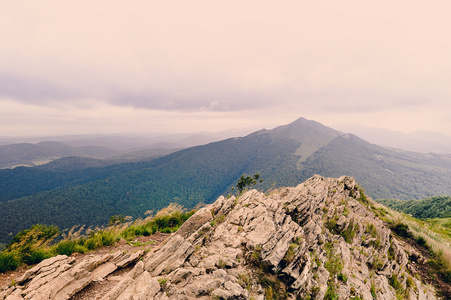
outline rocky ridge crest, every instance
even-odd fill
[[[337,179],[314,176],[296,187],[282,188],[267,195],[255,190],[248,191],[239,197],[220,198],[215,202],[199,210],[157,250],[146,254],[140,252],[123,258],[119,253],[88,259],[72,266],[71,258],[61,256],[44,261],[25,274],[14,286],[0,292],[0,299],[69,299],[93,280],[100,280],[119,267],[138,261],[130,272],[124,276],[102,299],[336,299],[395,299],[400,296],[409,299],[436,299],[434,289],[420,281],[416,274],[418,264],[425,263],[420,254],[407,244],[397,239],[379,218],[367,208],[371,201],[364,196],[353,179],[345,176]]]

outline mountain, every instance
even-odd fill
[[[425,246],[435,240],[410,230],[409,225],[399,222],[390,228],[378,217],[383,211],[386,218],[393,218],[391,213],[367,198],[353,179],[345,176],[338,179],[314,176],[298,186],[276,190],[269,195],[252,189],[239,197],[219,198],[212,204],[200,209],[185,222],[158,247],[132,251],[104,249],[103,254],[68,257],[62,254],[46,260],[27,271],[11,285],[0,291],[0,299],[84,299],[96,296],[103,299],[238,299],[410,299],[450,299],[449,269],[437,266],[445,261],[432,256]],[[134,229],[149,230],[149,221],[140,223],[125,229],[131,241],[139,235]],[[111,228],[97,233],[114,240],[119,228]],[[79,248],[88,243],[88,238],[76,241]],[[414,234],[424,237],[422,245],[417,244]],[[74,241],[64,241],[67,246]]]
[[[416,200],[408,200],[408,201],[393,199],[382,199],[378,200],[378,202],[395,210],[400,211],[418,218],[424,219],[425,218],[451,218],[451,197],[447,196],[435,196],[424,199]]]
[[[354,176],[372,198],[418,199],[435,195],[451,195],[451,156],[408,152],[386,148],[371,144],[351,134],[344,134],[312,121],[301,118],[289,124],[270,130],[261,130],[244,137],[234,138],[182,150],[154,159],[67,171],[48,170],[41,168],[21,168],[0,171],[0,209],[2,216],[0,223],[0,242],[9,240],[11,235],[36,223],[56,224],[63,229],[77,224],[96,225],[107,223],[110,216],[117,214],[139,217],[149,210],[159,210],[174,201],[190,209],[200,203],[210,203],[219,196],[230,193],[242,174],[260,173],[264,181],[258,187],[265,190],[283,186],[293,186],[316,174],[331,177],[338,177],[344,174]]]
[[[88,157],[101,159],[120,154],[115,150],[103,147],[93,146],[73,147],[62,143],[47,141],[35,144],[27,143],[15,144],[0,146],[0,169],[5,168],[13,168],[19,166],[32,166],[41,165],[62,157],[73,156]]]

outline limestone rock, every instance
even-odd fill
[[[192,216],[178,229],[177,234],[181,235],[183,238],[187,238],[190,236],[205,224],[210,222],[212,219],[212,215],[210,211],[210,210],[205,207],[200,209]]]
[[[132,254],[124,254],[120,252],[113,254],[86,256],[80,263],[75,264],[75,259],[62,255],[57,256],[43,261],[28,271],[18,280],[16,285],[3,295],[0,294],[0,299],[69,299],[87,286],[93,281],[100,281],[113,272],[119,267],[123,267],[136,260],[143,255],[143,251]]]
[[[61,256],[44,261],[24,274],[16,287],[2,291],[0,299],[67,299],[93,281],[101,280],[116,269],[137,262],[133,269],[126,275],[111,281],[118,283],[102,298],[106,300],[121,299],[268,299],[273,295],[288,299],[321,299],[332,293],[338,295],[338,299],[349,299],[356,298],[372,300],[374,295],[379,299],[396,299],[396,292],[388,281],[395,276],[406,291],[405,295],[410,299],[435,299],[433,288],[412,277],[408,287],[406,274],[415,270],[424,259],[419,252],[396,238],[380,219],[368,209],[368,203],[361,203],[359,190],[353,178],[344,176],[338,179],[326,178],[316,175],[296,187],[279,189],[268,196],[253,189],[238,197],[220,198],[214,203],[198,211],[156,251],[146,255],[142,261],[137,261],[144,253],[127,254],[117,253],[94,257],[88,257],[77,265],[72,258]]]
[[[264,299],[268,291],[268,281],[279,290],[271,292],[283,293],[290,299],[313,297],[321,300],[332,287],[339,295],[339,299],[358,297],[372,300],[371,287],[375,287],[379,299],[393,299],[395,292],[388,282],[388,277],[406,272],[411,264],[404,246],[392,236],[390,230],[370,211],[358,201],[360,193],[354,180],[348,176],[337,179],[315,176],[294,188],[285,188],[268,196],[254,190],[246,192],[238,198],[232,197],[228,199],[222,197],[205,209],[179,233],[172,236],[162,248],[145,258],[144,269],[162,280],[167,280],[166,294],[169,299],[250,299]],[[387,256],[390,246],[396,254],[396,261],[388,261]],[[425,290],[425,285],[418,281],[415,288]],[[435,299],[433,293],[427,292],[427,299]],[[417,257],[418,253],[410,251],[410,257]],[[211,223],[210,210],[216,215]]]

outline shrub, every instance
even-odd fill
[[[165,228],[159,231],[162,233],[172,233],[173,231],[172,232],[171,228]]]
[[[260,285],[265,289],[265,299],[272,299],[276,300],[281,299],[288,299],[288,293],[287,293],[285,285],[277,278],[277,276],[265,273],[260,270],[257,275],[257,280]]]
[[[324,297],[325,300],[338,300],[339,296],[340,295],[336,293],[336,287],[332,284],[331,283],[328,287],[328,288]]]
[[[406,282],[406,287],[409,288],[414,288],[415,286],[415,284],[413,278],[410,276],[408,276]]]
[[[29,228],[30,229],[23,230],[17,234],[7,246],[6,248],[12,250],[22,248],[29,246],[35,245],[37,246],[49,243],[52,239],[53,240],[60,232],[57,226],[51,226],[40,224],[36,224]]]
[[[421,246],[426,246],[426,239],[425,241],[424,237],[420,236],[418,236],[416,240],[417,244]]]
[[[324,223],[324,226],[333,234],[337,234],[339,231],[337,223],[339,217],[335,216],[334,217],[328,220]]]
[[[23,262],[29,265],[37,264],[44,260],[53,256],[53,254],[51,250],[47,248],[39,248],[28,251],[26,254],[23,254],[22,259]]]
[[[347,243],[352,243],[353,240],[355,236],[356,230],[358,230],[358,225],[357,223],[354,227],[354,222],[352,218],[346,229],[340,234],[344,239]]]
[[[169,233],[177,231],[180,226],[190,217],[195,213],[195,209],[187,213],[183,213],[180,211],[176,211],[166,215],[158,216],[158,215],[144,225],[144,227],[150,228],[149,231],[150,233],[154,233],[157,231],[164,233]]]
[[[113,226],[112,225],[124,223],[126,220],[126,218],[122,215],[113,215],[112,217],[111,215],[109,222],[109,226]]]
[[[254,177],[247,176],[244,174],[241,176],[237,184],[237,189],[239,194],[241,194],[246,188],[254,186],[258,182],[263,182],[263,179],[260,178],[260,174],[258,173],[253,176]]]
[[[158,282],[160,286],[163,291],[167,288],[167,281],[169,281],[165,278],[160,278],[159,277]]]
[[[372,294],[373,299],[377,299],[375,286],[373,282],[371,284],[370,290],[371,296]]]
[[[366,233],[370,234],[374,239],[377,235],[377,230],[373,223],[369,223],[365,231],[365,233]]]
[[[337,279],[343,282],[343,283],[347,283],[348,279],[347,275],[342,273],[339,273],[337,277]]]
[[[392,231],[396,233],[398,235],[402,237],[411,237],[411,233],[410,233],[408,225],[404,224],[400,222],[397,222],[391,226]]]
[[[288,264],[294,259],[295,255],[295,251],[298,246],[298,244],[294,243],[290,243],[289,247],[286,252],[284,257],[283,260],[284,261]]]
[[[17,269],[21,262],[20,263],[20,258],[19,254],[15,251],[4,251],[0,253],[0,273],[4,273],[4,272]]]
[[[105,230],[95,232],[91,232],[90,237],[85,240],[84,241],[83,246],[90,250],[94,250],[100,247],[104,246],[108,246],[113,244],[117,241],[118,237],[116,237],[113,233],[113,232]]]
[[[66,255],[71,255],[71,254],[76,252],[83,253],[87,252],[88,249],[84,246],[80,245],[77,241],[73,240],[65,240],[60,242],[55,246],[54,250],[57,254]]]
[[[47,258],[52,257],[53,255],[47,245],[60,233],[56,226],[49,226],[40,224],[36,224],[29,228],[18,233],[6,247],[4,251],[1,253],[0,272],[4,272],[8,270],[15,270],[21,263],[32,264],[36,264]]]
[[[121,235],[124,239],[129,240],[137,236],[148,236],[154,233],[154,232],[151,227],[147,227],[143,225],[133,225],[129,227],[122,231]]]
[[[363,189],[363,188],[358,187],[359,192],[360,196],[359,199],[356,199],[360,202],[364,204],[368,204],[369,202],[369,201],[366,195],[364,190]]]

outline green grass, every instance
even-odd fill
[[[428,262],[429,267],[431,273],[441,277],[446,283],[451,284],[451,248],[449,245],[451,242],[451,234],[448,227],[451,227],[451,218],[437,219],[425,219],[421,220],[413,217],[390,209],[385,207],[380,204],[375,204],[374,209],[376,212],[382,209],[386,212],[382,219],[389,224],[391,229],[400,236],[414,240],[420,246],[425,247],[429,250],[431,258]]]
[[[20,255],[15,251],[2,251],[0,254],[0,273],[3,273],[8,271],[17,269],[17,267],[21,264]]]
[[[24,263],[28,265],[32,265],[37,264],[42,261],[53,256],[53,254],[51,250],[47,248],[37,248],[29,251],[25,253],[22,253],[22,255],[21,259]]]
[[[38,224],[31,227],[18,233],[13,239],[0,253],[0,273],[15,269],[22,264],[33,265],[38,263],[45,259],[61,254],[70,256],[73,253],[85,253],[106,246],[112,245],[122,238],[129,242],[138,236],[148,236],[157,232],[174,232],[191,216],[196,212],[194,210],[187,213],[183,212],[181,206],[171,205],[158,213],[157,216],[149,220],[139,220],[130,225],[114,222],[114,225],[102,230],[93,231],[87,236],[70,237],[53,244],[54,239],[61,233],[57,227]],[[155,243],[153,240],[147,243],[134,243],[134,246],[140,246]]]
[[[55,246],[54,249],[55,254],[66,255],[71,255],[71,254],[76,252],[80,253],[84,253],[88,251],[88,249],[82,245],[78,244],[78,242],[74,240],[64,240],[66,241],[62,241]]]
[[[131,226],[127,228],[121,233],[121,237],[128,241],[133,238],[137,236],[148,236],[155,233],[156,232],[156,228],[147,227],[143,225],[131,225]]]

